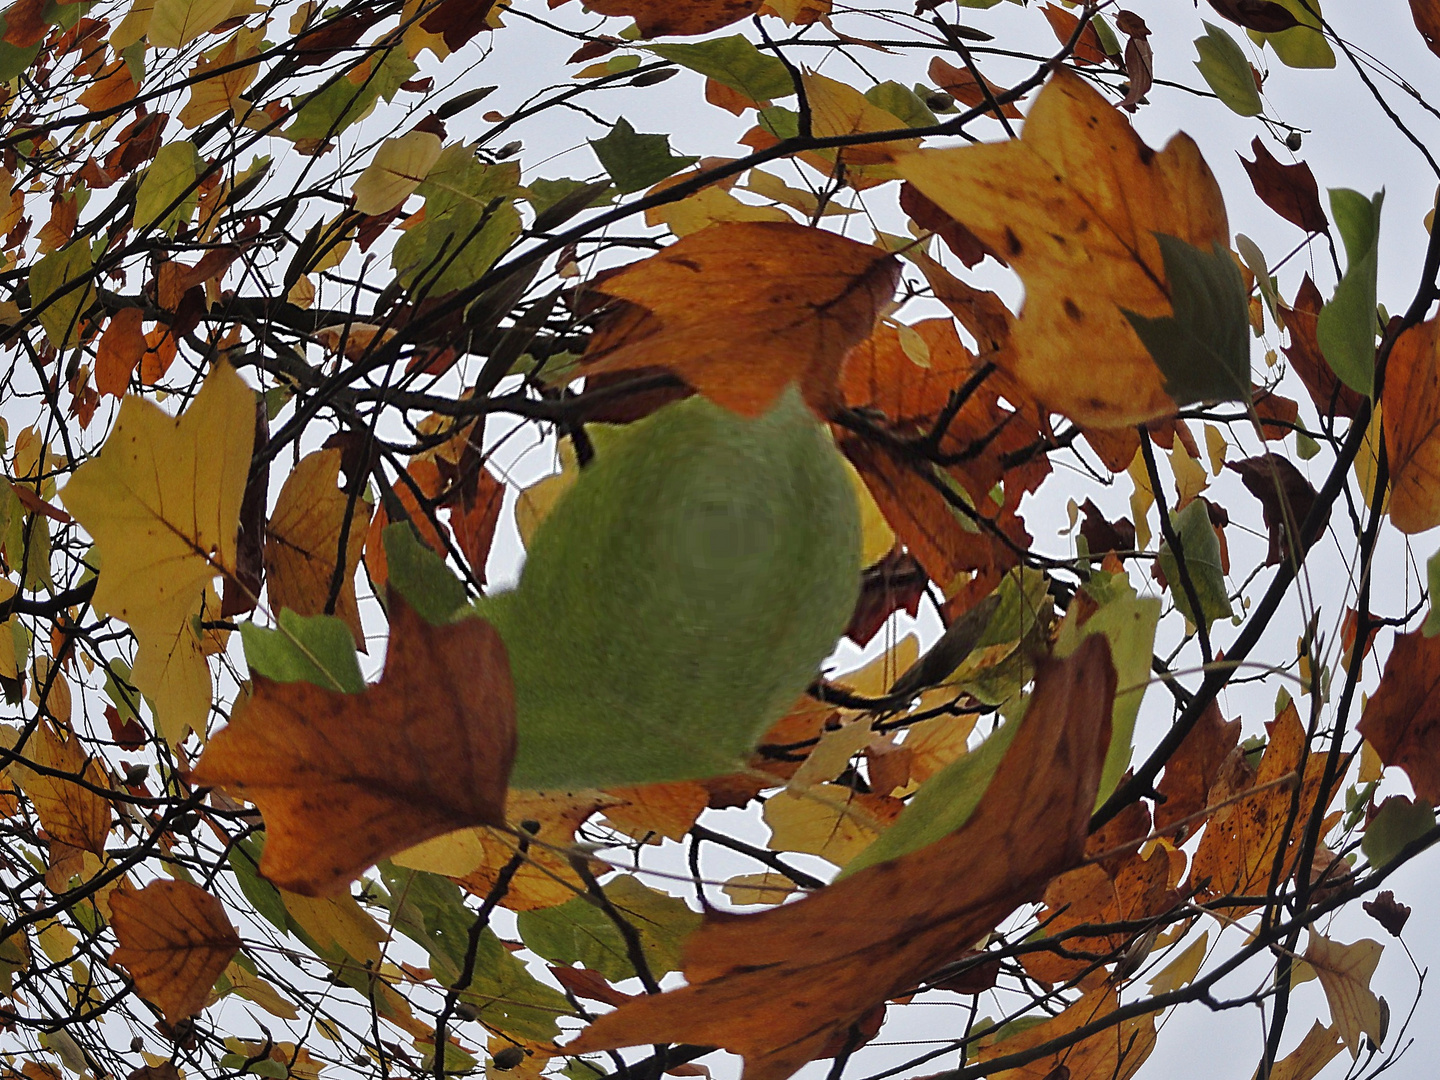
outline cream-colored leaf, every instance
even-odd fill
[[[1378,998],[1369,985],[1384,948],[1377,940],[1365,939],[1347,945],[1324,938],[1312,931],[1304,957],[1315,969],[1329,1004],[1333,1026],[1343,1039],[1353,1058],[1357,1057],[1362,1047],[1361,1035],[1367,1036],[1377,1047],[1381,1041],[1381,1008]]]
[[[418,187],[440,156],[442,145],[440,137],[429,131],[415,130],[395,138],[387,139],[376,152],[371,162],[356,181],[353,189],[356,212],[369,215],[383,214],[402,204]]]

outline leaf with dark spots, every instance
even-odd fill
[[[1269,549],[1265,565],[1277,565],[1292,554],[1289,539],[1292,529],[1298,529],[1305,520],[1316,501],[1317,493],[1311,484],[1288,459],[1277,454],[1267,454],[1226,464],[1226,468],[1238,474],[1247,490],[1261,502],[1263,518],[1269,534]],[[1296,546],[1301,553],[1325,525],[1322,520],[1312,535],[1298,538]]]
[[[1277,214],[1310,233],[1329,233],[1329,223],[1319,198],[1318,184],[1308,164],[1301,162],[1291,165],[1284,164],[1272,156],[1258,135],[1252,142],[1253,161],[1240,157],[1257,195]]]
[[[1208,796],[1227,758],[1238,742],[1242,726],[1241,720],[1226,721],[1213,700],[1204,711],[1168,762],[1157,790],[1164,799],[1156,806],[1155,823],[1156,831],[1167,832],[1179,822],[1205,809]],[[1191,834],[1199,828],[1198,822],[1187,827]]]

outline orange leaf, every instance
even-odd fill
[[[1113,1029],[1102,1031],[1054,1053],[1039,1058],[1023,1066],[993,1074],[1006,1080],[1127,1080],[1136,1073],[1155,1047],[1156,1033],[1154,1014],[1119,1021]],[[976,1062],[989,1061],[1038,1046],[1104,1018],[1119,1007],[1118,989],[1102,986],[1091,990],[1060,1014],[999,1041],[984,1044],[975,1055]]]
[[[377,589],[383,589],[388,581],[388,563],[382,540],[383,531],[391,522],[383,501],[372,517],[365,541],[364,558],[373,586]],[[423,541],[442,558],[447,555],[446,542],[430,516],[426,514],[410,485],[401,478],[392,489]],[[411,461],[406,470],[411,478],[427,499],[432,499],[438,495],[442,485],[438,467],[430,458]]]
[[[256,803],[266,820],[268,839],[260,866],[266,877],[289,890],[313,897],[337,892],[377,860],[443,833],[479,824],[503,824],[505,792],[515,746],[513,689],[503,645],[495,629],[478,618],[443,627],[429,625],[392,593],[390,635],[382,680],[356,696],[333,692],[306,682],[278,683],[254,675],[255,692],[240,714],[214,738],[194,771],[195,784],[223,787]]]
[[[1073,57],[1078,64],[1104,64],[1108,58],[1094,25],[1087,24],[1081,32],[1074,48]],[[1080,22],[1078,17],[1052,4],[1047,4],[1042,11],[1061,45],[1067,44],[1075,34]]]
[[[1164,798],[1156,807],[1155,824],[1158,830],[1167,831],[1171,825],[1206,808],[1209,793],[1226,759],[1238,743],[1242,725],[1239,720],[1225,721],[1213,700],[1167,762],[1158,790]],[[1188,828],[1188,834],[1193,835],[1202,823],[1194,822]]]
[[[1440,57],[1440,3],[1435,0],[1409,0],[1413,21],[1430,50]]]
[[[127,968],[141,997],[160,1008],[167,1023],[174,1025],[202,1010],[216,981],[243,944],[218,899],[194,885],[180,881],[159,880],[136,892],[116,891],[110,897],[114,930],[119,944],[110,961]]]
[[[4,42],[18,49],[27,49],[39,44],[45,35],[48,26],[43,14],[47,0],[19,0],[4,11],[3,16],[5,24]]]
[[[1374,748],[1384,765],[1403,767],[1417,795],[1431,804],[1440,804],[1440,637],[1428,638],[1419,630],[1396,637],[1378,688],[1367,704],[1358,730]]]
[[[910,990],[926,975],[969,948],[1055,875],[1079,861],[1109,739],[1109,720],[1116,679],[1104,638],[1095,634],[1066,660],[1042,664],[1023,724],[969,822],[957,832],[918,851],[866,869],[797,902],[754,915],[712,917],[688,939],[684,968],[688,987],[634,1001],[600,1018],[565,1048],[569,1054],[653,1042],[689,1042],[723,1047],[746,1057],[746,1080],[782,1080],[822,1053],[828,1041],[885,1000]]]
[[[606,793],[624,802],[604,809],[604,816],[615,828],[637,839],[659,843],[661,838],[681,841],[709,802],[709,791],[697,782],[671,782],[612,789]]]
[[[1408,534],[1422,532],[1440,524],[1440,320],[1432,320],[1406,330],[1394,343],[1388,364],[1383,396],[1383,423],[1391,476],[1390,516],[1397,529]]]
[[[103,395],[110,394],[117,398],[123,397],[129,385],[130,379],[145,353],[147,345],[142,326],[144,316],[141,308],[124,308],[114,314],[98,344],[95,374],[96,389]]]
[[[102,68],[95,79],[78,98],[79,104],[86,109],[99,112],[118,108],[134,98],[138,91],[126,61],[118,57]]]
[[[778,222],[719,223],[682,239],[656,255],[626,267],[596,286],[606,295],[629,302],[598,328],[587,349],[586,374],[656,367],[669,369],[711,400],[743,416],[754,417],[766,413],[789,384],[798,382],[805,399],[822,417],[833,402],[840,366],[846,352],[869,334],[881,309],[890,301],[899,277],[898,261],[878,249],[819,229]]]
[[[103,857],[111,823],[111,806],[108,800],[92,788],[107,789],[108,783],[104,768],[97,759],[89,758],[73,736],[65,741],[43,721],[34,730],[19,751],[21,758],[7,767],[7,773],[32,802],[41,825],[50,839]],[[18,734],[11,728],[0,729],[8,749],[15,749]],[[35,765],[32,770],[25,762]]]
[[[987,103],[986,88],[993,97],[1005,93],[1005,89],[985,79],[983,86],[969,70],[955,67],[937,55],[930,61],[928,72],[930,80],[940,89],[948,93],[963,105],[973,108]],[[1023,115],[1013,103],[1007,103],[1000,108],[1003,115],[1010,118],[1019,118]]]
[[[288,608],[305,617],[324,613],[337,561],[341,556],[340,541],[348,510],[350,517],[344,552],[341,585],[333,613],[351,628],[357,647],[363,647],[364,637],[356,600],[354,578],[370,519],[370,506],[357,498],[351,510],[349,496],[338,488],[341,454],[339,449],[319,450],[300,460],[282,488],[265,534],[264,560],[272,610]]]
[[[1318,316],[1324,305],[1323,298],[1310,276],[1306,273],[1292,306],[1280,308],[1281,320],[1289,334],[1290,344],[1283,347],[1290,368],[1299,376],[1321,416],[1354,417],[1357,413],[1363,400],[1362,396],[1339,380],[1325,359],[1317,338]]]
[[[1172,414],[1176,407],[1151,356],[1121,309],[1151,318],[1173,313],[1156,232],[1208,249],[1212,243],[1228,244],[1229,232],[1220,188],[1192,139],[1179,134],[1159,153],[1146,146],[1124,115],[1077,75],[1062,71],[1052,77],[1029,112],[1020,138],[997,144],[919,151],[901,158],[895,168],[933,202],[1007,260],[1025,282],[1026,302],[997,361],[1013,374],[1031,397],[1087,426],[1120,427]]]
[[[586,8],[604,15],[633,17],[645,38],[705,34],[753,15],[760,9],[763,0],[592,0],[586,0]]]

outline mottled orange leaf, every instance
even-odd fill
[[[1418,533],[1440,525],[1440,320],[1432,320],[1407,329],[1395,342],[1390,353],[1383,394],[1383,424],[1391,478],[1389,509],[1392,522],[1402,533]]]
[[[1209,798],[1212,804],[1256,788],[1264,788],[1220,810],[1209,819],[1192,863],[1190,879],[1203,897],[1264,895],[1269,889],[1277,859],[1284,859],[1278,881],[1283,884],[1292,873],[1309,815],[1321,797],[1324,757],[1309,756],[1302,780],[1300,805],[1294,824],[1286,831],[1293,791],[1291,784],[1275,783],[1290,774],[1299,773],[1306,746],[1306,730],[1292,701],[1276,719],[1267,725],[1269,741],[1254,777],[1243,770],[1222,773]],[[1245,908],[1228,908],[1229,915],[1239,917]],[[1244,755],[1238,746],[1232,755]],[[1238,782],[1226,777],[1243,777]]]
[[[705,34],[753,15],[760,9],[763,0],[592,0],[586,0],[585,6],[590,10],[609,16],[627,16],[633,18],[640,29],[643,37],[680,36]]]
[[[622,801],[604,810],[604,816],[615,828],[637,839],[652,839],[657,844],[661,838],[681,841],[709,803],[709,791],[697,782],[672,782],[651,784],[626,788],[610,789],[607,794]]]
[[[347,494],[338,487],[341,454],[340,450],[319,450],[301,459],[283,485],[265,535],[264,559],[272,611],[288,608],[305,617],[323,613],[329,597],[332,577],[341,555],[340,541],[348,510],[350,515],[343,560],[341,583],[333,613],[350,627],[358,647],[364,640],[355,591],[354,577],[369,523],[370,505],[356,499],[352,506]]]
[[[954,66],[938,55],[931,59],[928,69],[929,78],[938,88],[950,94],[960,104],[972,108],[987,104],[990,97],[996,97],[1006,92],[1005,88],[984,79],[983,85],[969,69]],[[1006,103],[1001,108],[1001,113],[1008,118],[1021,118],[1021,111],[1012,103]]]
[[[44,721],[35,727],[18,752],[21,758],[7,766],[6,772],[32,802],[42,827],[51,839],[74,848],[86,850],[103,857],[112,819],[111,804],[99,791],[110,787],[100,760],[88,756],[74,735],[64,739]],[[8,749],[18,746],[18,734],[13,728],[0,728],[0,739]]]
[[[1238,742],[1242,726],[1239,720],[1225,721],[1216,702],[1211,701],[1174,754],[1168,760],[1157,790],[1165,798],[1158,803],[1155,812],[1155,828],[1166,832],[1176,823],[1205,809],[1209,793],[1223,764]],[[1188,834],[1193,835],[1202,823],[1196,822],[1188,826]]]
[[[687,1042],[720,1046],[744,1056],[746,1080],[782,1080],[825,1051],[827,1042],[888,998],[904,993],[951,956],[959,956],[1021,903],[1034,898],[1047,880],[1080,860],[1107,744],[1115,675],[1104,638],[1096,634],[1065,661],[1042,664],[1023,724],[969,822],[955,833],[918,851],[861,871],[798,902],[750,916],[712,916],[688,939],[684,967],[688,987],[628,1003],[598,1020],[565,1049],[574,1053],[653,1042]]]
[[[1054,1053],[1042,1056],[1018,1068],[994,1072],[993,1076],[1007,1080],[1130,1080],[1155,1048],[1156,1032],[1154,1014],[1121,1020],[1113,1026]],[[1058,1015],[999,1040],[981,1045],[974,1057],[975,1062],[986,1062],[1028,1050],[1098,1021],[1117,1010],[1120,1003],[1117,989],[1102,985],[1092,989]]]
[[[1433,805],[1440,804],[1440,637],[1427,637],[1419,630],[1396,637],[1377,690],[1369,699],[1358,729],[1386,765],[1402,767],[1417,795]]]
[[[603,294],[629,302],[598,328],[587,349],[588,365],[581,371],[597,373],[655,367],[668,368],[714,402],[751,418],[766,413],[789,384],[798,383],[807,402],[823,417],[835,400],[835,384],[844,355],[869,334],[879,313],[891,299],[899,276],[898,260],[879,249],[818,229],[780,222],[720,223],[681,239],[658,254],[622,269],[596,286]]]
[[[40,43],[45,35],[48,25],[44,17],[44,11],[47,5],[46,0],[18,0],[3,11],[5,27],[3,38],[4,42],[18,49],[27,49]]]
[[[196,886],[182,881],[158,880],[135,892],[117,891],[110,896],[114,930],[119,943],[110,960],[128,969],[140,996],[160,1008],[167,1023],[174,1024],[198,1013],[204,1007],[214,984],[241,946],[241,940],[219,900]]]
[[[439,628],[427,623],[392,593],[386,663],[381,681],[355,696],[324,689],[307,682],[276,683],[255,674],[253,695],[240,713],[212,741],[193,773],[196,785],[220,786],[257,804],[266,820],[268,838],[260,868],[266,877],[292,891],[313,897],[337,892],[375,861],[432,837],[477,824],[503,824],[506,787],[515,747],[513,688],[503,644],[494,628],[478,618]]]
[[[1192,139],[1178,134],[1160,153],[1146,147],[1123,114],[1075,74],[1058,72],[1031,108],[1020,138],[997,144],[920,151],[897,162],[897,172],[1009,262],[1026,284],[1026,301],[1005,349],[996,357],[1035,399],[1089,427],[1117,427],[1165,416],[1176,411],[1157,367],[1121,309],[1157,318],[1172,313],[1156,232],[1174,236],[1208,251],[1212,243],[1228,244],[1229,233],[1220,189]]]
[[[100,394],[110,394],[117,398],[123,397],[129,385],[130,379],[146,350],[145,336],[142,329],[143,311],[139,307],[122,309],[113,315],[98,344],[95,372],[95,385]]]
[[[1080,64],[1104,64],[1107,59],[1100,37],[1093,25],[1088,24],[1080,32],[1073,51],[1074,60]],[[1080,19],[1075,15],[1053,4],[1047,3],[1042,12],[1059,42],[1063,45],[1071,40],[1080,25]]]

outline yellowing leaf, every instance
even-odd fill
[[[719,222],[768,221],[793,222],[791,216],[778,208],[744,203],[718,186],[711,185],[686,198],[646,211],[646,222],[651,225],[666,224],[677,237],[687,236]]]
[[[1209,931],[1207,930],[1160,971],[1149,980],[1148,989],[1152,996],[1171,992],[1187,985],[1196,977],[1204,960],[1209,942]]]
[[[30,799],[45,831],[55,841],[103,856],[112,818],[110,802],[90,787],[107,788],[108,781],[101,761],[89,757],[74,736],[64,740],[46,723],[40,723],[20,747],[17,730],[0,725],[0,742],[37,767],[33,769],[21,761],[13,761],[6,769],[6,773]]]
[[[161,1009],[167,1022],[173,1025],[201,1011],[217,978],[225,970],[242,943],[218,899],[195,886],[184,882],[159,880],[136,892],[117,892],[110,897],[115,934],[119,945],[110,960],[125,967],[135,981],[137,993]]]
[[[1361,1036],[1366,1035],[1377,1047],[1381,1041],[1381,1008],[1378,998],[1370,988],[1370,982],[1384,947],[1378,942],[1367,938],[1347,945],[1324,938],[1312,930],[1304,959],[1313,967],[1325,992],[1331,1012],[1332,1024],[1343,1039],[1353,1058],[1357,1057],[1362,1047]]]
[[[766,802],[762,816],[772,833],[769,845],[770,849],[817,855],[842,868],[873,842],[898,815],[904,805],[898,800],[882,796],[860,794],[840,785],[820,784],[801,794],[787,792],[775,795]]]
[[[439,158],[442,148],[440,136],[428,131],[414,130],[396,138],[388,139],[380,146],[371,162],[356,181],[353,188],[355,212],[371,215],[383,214],[402,204],[419,186]]]
[[[263,28],[242,27],[222,45],[203,56],[189,72],[190,98],[176,117],[187,128],[195,128],[231,109],[238,118],[245,114],[246,104],[238,97],[251,85],[259,70],[259,64],[246,64],[241,62],[259,54],[264,35]],[[120,72],[128,72],[127,67],[122,63]]]
[[[1176,439],[1171,450],[1170,459],[1177,490],[1177,507],[1182,507],[1192,501],[1207,487],[1209,482],[1202,465],[1194,458],[1190,456],[1184,444],[1180,439]]]
[[[271,984],[257,975],[252,974],[237,963],[232,962],[222,974],[229,981],[231,993],[259,1005],[272,1015],[282,1019],[293,1020],[298,1019],[298,1011],[293,1004],[281,996]]]
[[[1270,1080],[1312,1080],[1339,1052],[1345,1042],[1334,1025],[1326,1027],[1316,1020],[1299,1045],[1289,1055],[1275,1063],[1270,1073]]]
[[[180,48],[211,30],[230,17],[235,5],[234,0],[154,0],[146,34],[151,45],[157,48]]]
[[[757,905],[774,906],[795,891],[797,887],[791,879],[778,872],[767,871],[762,873],[739,875],[726,881],[722,887],[722,892],[733,902],[740,905]]]
[[[294,893],[282,888],[279,892],[288,913],[323,954],[332,959],[348,958],[360,964],[378,965],[381,958],[380,944],[386,939],[386,931],[348,894],[319,898]]]
[[[340,560],[340,541],[348,512],[350,516],[341,574],[341,583],[333,613],[350,627],[358,648],[364,641],[353,581],[370,520],[370,504],[357,499],[354,504],[338,486],[341,452],[333,449],[314,452],[301,459],[283,485],[267,528],[264,555],[271,610],[276,614],[286,607],[305,617],[325,612],[336,563]]]
[[[1212,243],[1228,244],[1228,228],[1220,190],[1193,140],[1180,134],[1157,154],[1144,145],[1125,117],[1079,77],[1061,71],[1050,80],[1028,115],[1021,138],[998,144],[921,151],[900,159],[895,169],[993,250],[1002,254],[1026,283],[1026,301],[1006,347],[996,358],[1035,399],[1081,423],[1100,428],[1123,426],[1171,414],[1177,405],[1165,391],[1160,371],[1120,308],[1154,319],[1172,314],[1157,232],[1209,250]]]

